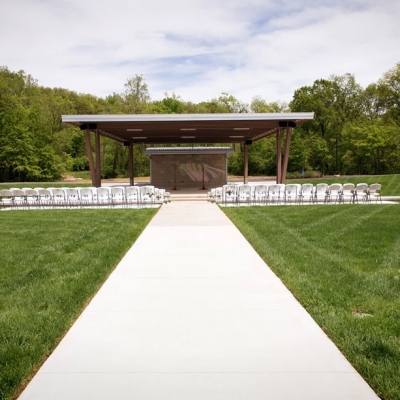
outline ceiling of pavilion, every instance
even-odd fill
[[[314,113],[259,113],[255,114],[245,113],[238,114],[165,114],[101,115],[62,115],[62,121],[69,124],[85,129],[89,128],[93,133],[97,129],[100,134],[118,141],[123,142],[154,144],[207,143],[242,143],[248,141],[255,141],[274,134],[280,128],[284,128],[288,126],[294,127],[309,120],[313,119]]]

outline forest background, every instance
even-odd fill
[[[142,75],[137,75],[127,80],[121,93],[113,93],[104,98],[74,92],[67,89],[42,87],[32,76],[23,71],[14,72],[5,67],[0,67],[0,182],[54,181],[62,179],[67,173],[89,170],[89,165],[85,150],[84,136],[81,130],[62,123],[61,114],[137,114],[226,113],[315,112],[315,119],[296,127],[292,140],[288,171],[288,177],[303,176],[400,173],[400,61],[377,81],[363,88],[358,84],[354,75],[348,74],[315,80],[312,86],[304,86],[294,92],[292,101],[288,103],[277,101],[269,103],[260,96],[254,96],[250,104],[242,102],[229,93],[223,93],[217,98],[198,103],[186,102],[176,94],[165,93],[163,99],[152,101],[148,87]],[[120,143],[103,137],[101,141],[101,178],[115,178],[128,176],[128,149]],[[274,138],[265,138],[249,145],[249,175],[276,175],[276,142]],[[144,145],[134,145],[135,176],[149,176],[149,159],[144,154]],[[228,173],[236,175],[243,174],[243,146],[233,145],[234,153],[228,160]]]

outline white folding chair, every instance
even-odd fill
[[[236,204],[237,200],[237,185],[227,184],[228,185],[223,185],[222,190],[222,203],[226,205],[227,204]]]
[[[79,189],[80,200],[81,206],[93,206],[94,204],[93,192],[92,188],[88,188],[84,187]]]
[[[112,205],[115,207],[116,206],[122,206],[126,203],[125,199],[125,195],[124,188],[122,187],[112,187],[110,191]]]
[[[100,187],[96,189],[97,197],[97,205],[100,206],[108,206],[110,203],[110,193],[108,188],[106,187]]]
[[[284,200],[285,204],[289,204],[292,203],[296,204],[299,203],[299,198],[301,188],[301,184],[287,184],[285,185],[284,194]]]
[[[139,205],[140,197],[140,191],[138,186],[128,186],[130,187],[126,187],[125,191],[127,204],[130,205],[134,205],[134,203],[137,207]]]
[[[216,188],[215,189],[215,201],[216,203],[220,203],[222,200],[222,193],[223,189],[222,187],[218,187]]]
[[[355,192],[355,200],[358,204],[361,200],[361,202],[366,203],[367,202],[368,194],[368,184],[364,183],[359,183],[356,185]]]
[[[141,186],[140,189],[140,201],[141,205],[152,204],[154,203],[155,195],[155,187],[151,185],[147,185],[145,186]]]
[[[6,189],[2,189],[1,191],[0,189],[0,206],[7,207],[11,207],[13,204],[13,196],[11,190]]]
[[[65,188],[66,201],[69,207],[76,207],[80,205],[80,201],[79,192],[77,188],[67,188],[66,190]]]
[[[380,203],[382,203],[381,192],[381,184],[377,183],[376,183],[369,185],[368,194],[368,199],[366,199],[370,202],[375,200],[376,202],[380,201]]]
[[[53,188],[52,190],[51,188],[52,196],[52,203],[53,207],[61,207],[66,206],[66,197],[64,189],[60,188]]]
[[[342,184],[336,183],[329,185],[328,192],[328,202],[330,202],[334,201],[335,205],[338,201],[340,204],[341,200],[342,188]]]
[[[212,188],[212,190],[211,188],[209,192],[208,190],[207,197],[207,201],[210,202],[214,202],[215,200],[215,188]]]
[[[318,183],[315,188],[314,195],[314,202],[318,204],[321,201],[323,201],[323,203],[327,203],[329,198],[329,185],[325,183]]]
[[[49,189],[39,189],[38,192],[38,202],[40,207],[43,208],[50,207],[52,204],[52,198],[53,200],[52,191]]]
[[[93,200],[93,204],[97,204],[97,190],[98,188],[93,186],[91,187],[89,187],[87,188],[92,190]]]
[[[346,201],[346,200],[350,203],[354,203],[355,199],[355,185],[352,183],[344,183],[342,186],[340,198],[340,202],[343,203],[347,202]]]
[[[165,189],[155,188],[155,202],[158,204],[163,204],[165,200]]]
[[[309,203],[314,202],[314,185],[310,183],[305,183],[301,185],[300,198],[300,203],[303,204],[305,199],[308,199]]]
[[[26,203],[27,207],[32,207],[30,206],[37,207],[39,204],[39,195],[37,190],[33,189],[24,189],[24,191],[26,198]]]
[[[244,185],[239,185],[237,188],[237,202],[240,203],[244,203],[248,205],[252,203],[252,186],[247,184],[242,184]]]
[[[26,202],[26,197],[24,191],[20,189],[13,189],[11,190],[12,194],[12,203],[14,208],[17,208],[22,207],[22,208],[26,207],[27,203]]]
[[[261,205],[266,203],[268,189],[267,185],[262,184],[254,186],[253,199],[254,204],[259,204]]]
[[[267,200],[268,203],[275,204],[280,204],[281,196],[281,188],[280,184],[274,184],[268,186]]]

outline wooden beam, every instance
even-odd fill
[[[229,183],[228,182],[228,154],[225,154],[225,184]]]
[[[101,187],[101,165],[100,146],[100,135],[97,129],[96,128],[95,139],[95,148],[96,168],[95,172],[96,178],[96,187]]]
[[[286,132],[286,136],[285,149],[284,156],[282,161],[281,178],[281,182],[279,183],[285,183],[286,179],[287,169],[288,165],[288,161],[290,149],[292,132],[292,128],[288,126]]]
[[[130,142],[129,147],[129,172],[130,182],[130,186],[133,186],[134,184],[134,159],[133,144],[134,143]]]
[[[86,151],[89,163],[90,172],[91,174],[92,186],[96,187],[96,173],[94,164],[92,148],[91,144],[90,131],[89,129],[85,129],[85,134],[84,132],[85,139]]]
[[[247,184],[248,182],[248,145],[246,142],[244,145],[244,184]]]
[[[276,137],[277,152],[276,157],[276,170],[277,168],[276,175],[276,183],[278,184],[283,182],[281,182],[282,176],[282,161],[281,163],[282,155],[282,148],[281,150],[282,136],[281,130],[280,128],[277,130]]]

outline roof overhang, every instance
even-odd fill
[[[121,142],[156,144],[204,143],[249,143],[274,134],[278,129],[286,127],[294,127],[314,118],[314,113],[303,113],[252,113],[200,114],[157,114],[101,115],[62,115],[62,121],[80,128],[98,132],[102,135]]]
[[[144,154],[149,156],[156,155],[184,155],[191,154],[189,155],[198,154],[206,154],[210,155],[221,154],[229,155],[233,153],[233,149],[229,147],[149,147],[145,149]]]

